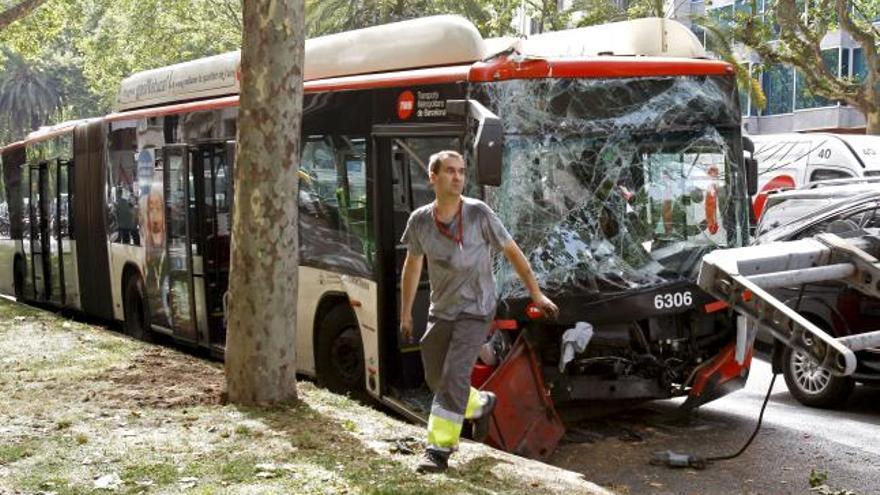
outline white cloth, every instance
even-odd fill
[[[561,356],[559,364],[559,371],[563,373],[567,364],[573,360],[575,355],[584,351],[592,338],[594,330],[591,324],[587,322],[577,322],[574,327],[565,331],[562,337],[561,346]]]

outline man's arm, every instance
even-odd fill
[[[422,270],[424,255],[414,255],[409,252],[407,252],[402,271],[401,286],[400,324],[401,336],[407,341],[411,341],[413,324],[412,315],[412,308],[418,287],[420,277]]]
[[[515,241],[511,240],[503,245],[503,252],[528,290],[533,301],[544,314],[548,317],[555,318],[558,314],[558,307],[546,296],[542,292],[528,261]]]

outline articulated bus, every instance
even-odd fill
[[[443,149],[458,149],[468,157],[469,196],[481,198],[495,209],[528,257],[543,288],[562,308],[557,321],[527,318],[528,295],[507,263],[497,263],[499,326],[527,332],[553,403],[581,407],[596,401],[653,399],[689,395],[691,405],[708,401],[743,383],[752,353],[736,347],[738,328],[733,318],[694,284],[701,256],[714,249],[747,245],[749,196],[735,80],[730,65],[709,59],[689,30],[670,20],[652,19],[538,35],[528,39],[483,39],[469,21],[443,15],[307,40],[299,191],[300,255],[296,353],[300,372],[335,390],[365,393],[415,416],[428,412],[418,344],[398,337],[399,278],[406,249],[398,242],[410,211],[433,200],[426,167],[429,155]],[[115,114],[45,128],[1,149],[4,182],[0,210],[0,289],[25,301],[72,309],[122,323],[126,332],[141,339],[157,332],[222,355],[225,342],[224,299],[227,293],[239,90],[237,52],[135,74],[122,82]],[[585,349],[563,360],[561,336],[580,322],[592,325],[594,335]],[[414,312],[416,338],[425,330],[429,286],[425,275],[419,286]]]

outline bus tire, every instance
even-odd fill
[[[14,268],[13,272],[14,282],[14,295],[17,301],[23,300],[24,294],[24,284],[25,280],[24,263],[21,257],[16,257],[14,260]]]
[[[135,339],[149,341],[151,334],[148,307],[143,280],[138,274],[133,274],[126,278],[123,293],[123,301],[124,319],[123,326],[125,334]]]
[[[366,398],[363,344],[356,318],[350,309],[345,306],[337,305],[326,314],[322,320],[316,336],[316,372],[318,384],[335,393],[346,394],[358,399]]]

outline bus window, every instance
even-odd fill
[[[408,174],[408,179],[399,185],[405,188],[407,183],[410,190],[402,193],[404,197],[409,196],[406,204],[408,213],[434,200],[434,193],[429,178],[429,159],[432,154],[444,150],[460,150],[459,138],[453,137],[423,138],[395,138],[392,145],[394,155],[399,157]],[[469,179],[468,184],[471,190],[466,190],[465,194],[473,196],[472,188],[477,184]],[[468,179],[473,175],[469,169],[468,174]]]
[[[139,245],[140,241],[137,205],[137,163],[135,159],[137,150],[136,137],[136,121],[125,121],[111,124],[111,129],[109,137],[109,209],[110,221],[108,225],[111,242]]]
[[[300,260],[302,264],[328,268],[356,275],[371,276],[374,245],[371,239],[366,166],[366,141],[364,137],[313,135],[307,137],[303,145],[300,166],[299,195]]]

